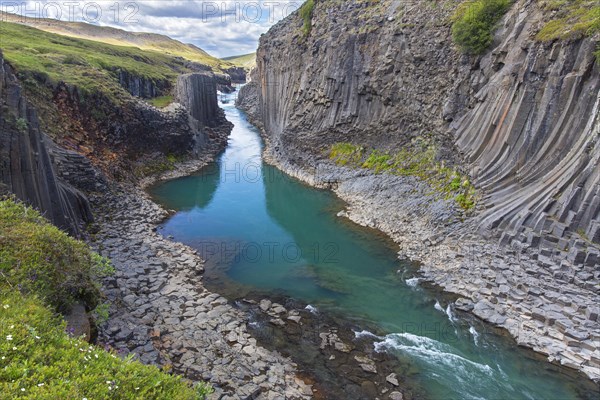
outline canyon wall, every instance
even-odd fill
[[[593,264],[598,253],[586,251],[588,242],[600,243],[600,121],[598,115],[600,100],[600,68],[593,54],[598,38],[579,39],[542,43],[533,39],[545,17],[534,0],[521,0],[516,2],[502,20],[489,51],[478,57],[461,54],[452,43],[450,25],[455,1],[438,2],[437,7],[428,2],[341,2],[324,0],[315,2],[310,33],[306,37],[302,31],[303,21],[295,14],[276,25],[261,39],[252,83],[242,90],[240,103],[253,103],[247,99],[255,96],[256,103],[245,107],[265,129],[275,155],[301,164],[308,154],[316,155],[335,142],[346,141],[387,150],[398,150],[416,137],[428,137],[438,143],[438,156],[471,176],[480,192],[479,230],[485,237],[505,235],[502,240],[507,243],[518,241],[528,246],[544,245],[549,256],[566,249],[572,262]]]
[[[82,230],[82,225],[93,220],[92,214],[86,197],[77,189],[58,177],[48,149],[55,147],[51,140],[41,132],[36,112],[24,95],[10,66],[5,63],[1,51],[0,54],[0,192],[9,192],[43,212],[45,216],[57,226],[79,236]],[[68,154],[63,150],[63,155]]]

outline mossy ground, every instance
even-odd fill
[[[543,41],[550,41],[558,39],[578,38],[586,36],[592,36],[600,31],[600,2],[596,0],[538,0],[540,8],[553,16],[536,35],[536,39]]]
[[[195,387],[153,366],[146,366],[129,358],[123,359],[109,351],[69,336],[65,331],[65,323],[57,311],[67,309],[74,301],[82,301],[89,307],[95,307],[100,301],[99,279],[111,271],[110,263],[94,253],[82,242],[73,239],[49,223],[31,208],[11,199],[1,199],[0,207],[0,399],[202,399],[210,389],[203,383]]]
[[[158,108],[163,108],[169,105],[174,101],[174,97],[170,95],[166,95],[164,96],[160,96],[149,100],[149,103]]]
[[[375,149],[367,151],[364,147],[344,142],[334,144],[329,151],[329,157],[339,165],[359,167],[373,170],[376,174],[385,172],[397,175],[416,177],[426,182],[439,193],[446,198],[453,198],[462,209],[469,210],[476,205],[476,192],[468,177],[451,168],[446,167],[443,163],[437,162],[435,158],[436,148],[425,140],[417,140],[410,148],[401,150],[396,153],[385,152]]]

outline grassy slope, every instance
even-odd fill
[[[115,28],[98,26],[79,22],[68,22],[49,19],[29,18],[1,12],[1,20],[22,24],[45,31],[75,38],[84,39],[120,46],[135,47],[141,49],[159,52],[163,54],[180,57],[209,66],[216,71],[222,71],[233,66],[232,64],[212,56],[205,51],[193,45],[183,43],[163,35],[139,32],[131,32]]]
[[[203,384],[193,388],[179,377],[170,375],[153,366],[147,366],[129,359],[122,359],[108,351],[67,335],[64,321],[55,311],[75,301],[83,301],[91,308],[100,301],[99,278],[111,270],[105,260],[93,253],[84,243],[74,240],[42,218],[35,210],[9,199],[0,201],[0,399],[98,399],[102,398],[123,399],[202,399],[208,388]]]
[[[53,84],[62,81],[76,86],[85,92],[101,91],[115,100],[129,95],[119,84],[117,69],[123,69],[134,75],[157,81],[174,81],[180,72],[187,72],[180,60],[157,52],[145,51],[132,47],[115,46],[93,41],[72,38],[43,31],[14,23],[0,22],[0,45],[5,57],[23,78],[35,77],[37,81],[50,80]]]
[[[247,69],[253,68],[256,64],[256,52],[247,54],[222,58],[224,60],[233,64],[233,65]]]

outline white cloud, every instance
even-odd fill
[[[92,23],[100,25],[116,27],[130,31],[151,32],[166,35],[186,43],[191,43],[218,57],[249,53],[256,49],[260,35],[268,30],[272,25],[291,13],[301,5],[304,0],[220,0],[210,1],[200,0],[178,1],[151,0],[133,1],[98,0],[92,1],[64,0],[14,1],[0,0],[0,10],[10,12],[14,12],[31,17],[45,18],[57,18],[63,20]]]

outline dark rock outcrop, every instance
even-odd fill
[[[79,236],[82,223],[92,222],[93,218],[87,199],[80,191],[58,177],[49,150],[56,147],[51,140],[42,133],[35,110],[24,96],[10,65],[5,62],[0,52],[0,182],[4,185],[4,192],[10,192],[39,210],[57,226]]]
[[[204,127],[214,127],[221,121],[216,117],[220,114],[217,97],[217,85],[216,80],[213,74],[207,72],[205,73],[195,73],[182,75],[178,77],[176,88],[176,100],[180,103],[187,109],[190,115]]]
[[[170,84],[168,80],[156,81],[143,77],[133,75],[126,70],[118,69],[118,77],[120,85],[133,96],[143,98],[152,98],[167,94],[170,88]]]
[[[242,83],[246,82],[246,71],[241,67],[231,67],[225,70],[225,72],[231,77],[231,81],[234,83]]]

